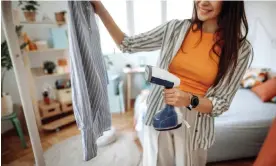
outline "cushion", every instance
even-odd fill
[[[258,95],[263,102],[271,101],[271,100],[275,95],[276,97],[276,78],[273,78],[269,80],[253,88],[252,87],[252,91]]]
[[[241,87],[244,88],[250,89],[264,82],[268,79],[268,74],[270,70],[271,69],[263,68],[251,68],[247,70],[241,82]]]
[[[275,159],[276,153],[276,133],[276,119],[274,119],[274,120],[267,136],[261,149],[253,166],[275,166],[276,164],[276,157]]]
[[[271,102],[276,103],[276,96],[274,96],[271,100]]]

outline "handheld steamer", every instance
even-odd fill
[[[169,105],[167,104],[164,109],[161,110],[156,113],[153,118],[153,126],[156,130],[161,131],[171,130],[176,129],[182,126],[182,121],[183,123],[182,116],[182,115],[177,108],[177,110],[173,107],[175,106]],[[148,82],[162,86],[163,86],[168,89],[179,86],[180,84],[180,79],[174,75],[163,69],[162,69],[155,67],[150,66],[146,66],[145,71],[145,77]]]

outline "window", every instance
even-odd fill
[[[102,2],[105,7],[108,11],[114,20],[121,29],[123,32],[128,33],[127,27],[126,10],[126,1],[124,0],[115,0],[117,1],[111,0],[102,0]],[[103,21],[97,21],[99,22],[99,26],[101,42],[101,46],[103,54],[109,54],[118,53],[120,52],[118,48],[107,30],[102,22]]]
[[[154,28],[158,26],[166,20],[179,19],[187,19],[192,17],[193,7],[193,0],[132,0],[102,0],[102,2],[114,20],[118,25],[124,33],[133,35],[145,32]],[[99,26],[101,38],[101,44],[102,50],[104,54],[111,54],[120,52],[112,38],[106,29],[101,21],[99,21]],[[127,8],[127,3],[128,5],[129,8]]]
[[[192,17],[193,7],[193,0],[167,0],[167,20],[178,19],[182,20],[185,19],[190,19]]]
[[[161,1],[159,0],[135,0],[134,2],[133,0],[134,6],[134,20],[135,28],[134,26],[135,34],[137,34],[142,33],[152,29],[160,25],[161,23]]]

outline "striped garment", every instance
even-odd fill
[[[214,117],[216,117],[228,110],[234,96],[239,87],[239,84],[248,66],[252,51],[252,47],[248,41],[245,41],[241,46],[239,50],[239,55],[236,69],[230,83],[226,81],[229,76],[229,72],[224,81],[220,81],[218,85],[210,87],[207,92],[205,97],[212,101],[213,107],[211,114],[205,114],[198,112],[193,132],[192,145],[194,150],[201,148],[208,149],[214,142]],[[133,53],[143,51],[151,51],[160,49],[160,56],[156,66],[166,70],[167,70],[174,57],[181,46],[191,24],[190,20],[173,20],[159,26],[152,30],[135,36],[129,37],[127,35],[119,46],[123,52]],[[156,112],[164,106],[164,99],[162,93],[163,87],[156,85],[152,85],[152,89],[147,101],[148,109],[145,118],[145,125],[152,125],[152,118]]]
[[[78,127],[81,131],[83,148],[84,158],[85,161],[89,160],[97,155],[97,148],[96,141],[98,137],[102,135],[104,131],[110,129],[111,125],[111,117],[108,100],[107,91],[107,86],[108,82],[106,69],[100,46],[100,38],[98,29],[95,18],[94,11],[89,1],[68,1],[69,15],[69,45],[71,76],[72,88],[73,108],[75,117]]]

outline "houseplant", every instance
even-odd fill
[[[6,72],[12,69],[12,62],[9,53],[8,46],[6,41],[5,40],[2,44],[1,42],[1,66],[2,70],[1,77],[1,106],[2,116],[4,116],[12,113],[13,111],[13,104],[11,96],[7,93],[4,93],[3,90],[3,83],[5,76]]]
[[[44,72],[48,74],[53,74],[55,70],[56,66],[54,62],[50,61],[45,61],[43,65]]]
[[[11,96],[3,91],[4,79],[7,72],[8,71],[12,69],[13,67],[9,52],[8,47],[7,41],[5,41],[1,43],[1,66],[2,70],[1,77],[1,106],[2,116],[10,114],[13,112],[13,104]],[[16,26],[15,32],[16,31],[18,37],[20,37],[23,26]],[[28,43],[24,43],[20,45],[20,49],[22,49],[28,45]]]
[[[39,5],[37,1],[19,1],[19,6],[24,6],[21,8],[24,12],[25,19],[29,22],[33,22],[36,21],[36,14],[37,8]]]

